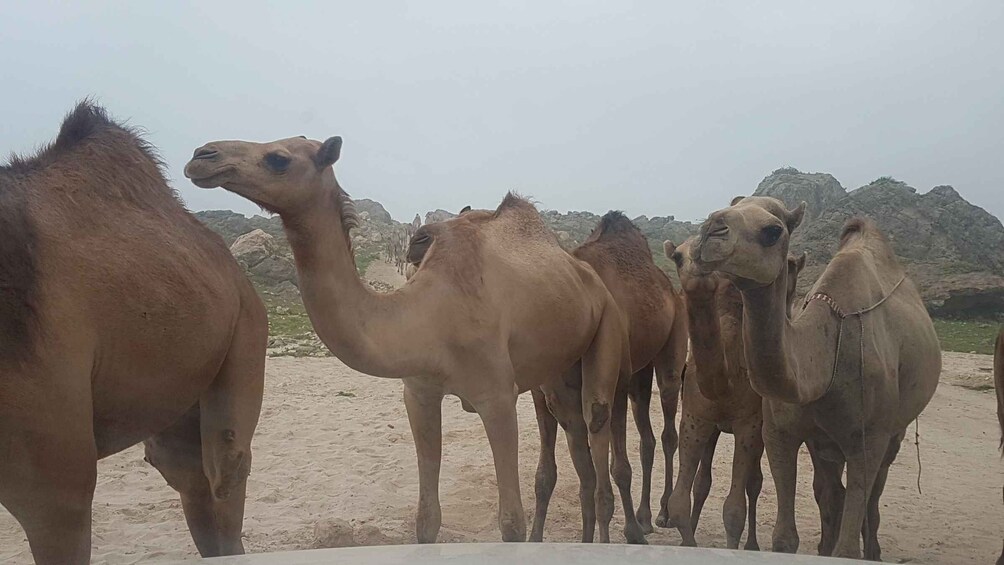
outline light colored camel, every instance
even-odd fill
[[[518,477],[518,433],[515,402],[518,394],[554,380],[581,359],[584,371],[582,401],[588,424],[592,461],[598,480],[596,502],[601,541],[608,541],[614,499],[608,471],[611,407],[622,367],[627,367],[626,335],[615,304],[594,270],[565,254],[532,205],[510,193],[494,212],[474,211],[445,222],[421,267],[401,289],[387,294],[374,293],[358,278],[348,233],[356,221],[350,200],[337,183],[332,166],[340,156],[341,138],[333,137],[323,143],[296,137],[269,143],[218,141],[198,148],[184,172],[199,187],[221,186],[280,215],[295,257],[303,300],[317,334],[338,358],[363,374],[404,379],[405,399],[418,456],[420,491],[417,518],[417,540],[435,542],[442,521],[438,491],[442,444],[441,405],[445,393],[461,397],[480,414],[493,452],[499,489],[499,523],[504,541],[525,540],[525,521]]]
[[[641,437],[640,447],[643,476],[640,505],[635,516],[631,495],[631,471],[626,453],[617,451],[626,447],[623,440],[614,441],[614,477],[621,493],[628,541],[643,542],[643,533],[652,533],[651,484],[656,442],[649,414],[654,371],[658,384],[665,425],[662,436],[666,473],[661,515],[665,521],[668,496],[672,492],[673,458],[677,445],[675,422],[682,374],[686,359],[687,333],[682,301],[669,279],[655,264],[646,238],[630,220],[620,212],[608,212],[586,241],[572,252],[573,256],[591,265],[603,281],[621,310],[628,332],[633,373],[629,381],[620,384],[613,415],[614,437],[625,437],[628,396],[632,401],[634,418]],[[536,505],[531,541],[542,541],[547,509],[557,478],[554,450],[558,424],[564,429],[574,465],[580,480],[580,498],[583,502],[583,541],[591,540],[595,517],[589,505],[595,480],[589,462],[589,452],[577,386],[533,392],[541,441],[541,448],[535,481]]]
[[[763,479],[760,462],[763,454],[761,397],[751,389],[747,373],[742,332],[743,306],[739,290],[726,278],[716,273],[703,273],[696,266],[691,256],[696,238],[691,238],[678,247],[668,241],[664,243],[665,254],[676,264],[684,294],[689,321],[691,352],[688,375],[684,384],[680,439],[680,474],[669,503],[671,524],[677,527],[686,546],[696,546],[694,533],[711,486],[711,464],[719,435],[723,432],[735,434],[731,487],[723,506],[727,547],[737,550],[748,514],[749,529],[745,549],[759,550],[756,532],[756,507]],[[806,256],[788,257],[788,304],[792,304],[798,275],[805,264]]]
[[[191,216],[165,181],[153,149],[132,131],[113,122],[102,109],[84,101],[66,117],[56,141],[31,158],[14,157],[0,172],[0,380],[0,501],[23,526],[36,563],[65,565],[89,563],[91,547],[91,508],[97,461],[146,439],[146,458],[179,493],[194,543],[203,556],[243,553],[241,538],[246,482],[251,460],[250,446],[262,399],[267,326],[265,308],[221,239]]]
[[[788,238],[804,217],[804,204],[790,211],[774,198],[749,197],[711,215],[702,226],[694,259],[703,270],[722,272],[741,290],[744,306],[743,333],[751,387],[767,400],[763,435],[778,498],[778,514],[773,537],[774,551],[795,552],[799,546],[794,513],[798,447],[805,441],[814,449],[826,485],[837,486],[844,461],[847,465],[847,487],[822,493],[820,507],[833,512],[824,521],[840,528],[824,529],[820,553],[854,558],[861,557],[861,537],[864,533],[866,558],[879,559],[879,498],[907,425],[923,411],[936,389],[941,365],[940,347],[932,323],[913,283],[907,278],[884,235],[869,220],[851,219],[843,228],[839,249],[808,295],[808,299],[792,321],[788,319],[786,298]]]
[[[994,364],[995,386],[997,401],[997,413],[1002,436],[1001,439],[1000,447],[1004,447],[1004,328],[1001,328],[996,341],[995,347]],[[1004,565],[1004,548],[1002,552],[995,565]]]

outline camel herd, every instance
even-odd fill
[[[664,249],[679,273],[680,291],[655,264],[646,239],[622,213],[608,212],[584,244],[567,253],[528,200],[509,193],[495,210],[469,210],[445,222],[412,227],[405,251],[410,276],[403,288],[382,295],[371,290],[357,274],[349,231],[358,221],[351,201],[334,176],[343,140],[295,137],[268,143],[216,141],[196,149],[184,175],[201,188],[222,187],[280,216],[294,255],[303,302],[317,334],[336,357],[362,374],[401,379],[418,460],[419,484],[416,531],[418,542],[435,542],[442,523],[439,495],[443,397],[453,394],[482,419],[494,459],[499,495],[498,522],[503,541],[528,539],[518,468],[517,395],[532,393],[541,437],[530,541],[543,541],[548,504],[556,482],[555,444],[561,426],[580,484],[583,541],[609,542],[615,484],[620,495],[626,541],[642,544],[655,526],[678,528],[685,545],[697,545],[694,532],[711,485],[711,462],[720,433],[735,434],[732,479],[722,514],[729,548],[759,549],[755,520],[765,450],[776,488],[778,507],[771,547],[775,552],[799,549],[794,509],[798,450],[805,443],[813,461],[813,489],[822,520],[819,554],[879,560],[879,498],[907,427],[931,400],[940,374],[941,355],[931,318],[880,229],[868,220],[850,219],[839,236],[839,250],[802,302],[793,290],[806,258],[789,252],[789,239],[806,211],[771,198],[741,197],[707,217],[698,236]],[[0,339],[0,502],[21,523],[38,564],[76,564],[90,561],[90,511],[98,460],[142,441],[148,461],[179,494],[194,542],[202,556],[242,553],[241,531],[252,438],[261,408],[267,329],[266,309],[221,240],[190,215],[165,180],[161,163],[149,144],[86,101],[69,113],[55,141],[31,157],[14,157],[0,171]],[[661,437],[667,472],[655,519],[651,503],[656,437],[648,412],[655,380],[664,419]],[[642,491],[635,507],[626,439],[629,406],[641,439]],[[995,362],[1001,423],[1004,428],[1004,333]],[[680,447],[676,485],[673,458]],[[675,424],[682,391],[680,430]]]

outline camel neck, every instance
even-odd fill
[[[388,295],[379,295],[367,287],[359,276],[341,215],[336,187],[322,191],[314,202],[297,213],[282,216],[284,228],[293,252],[299,277],[299,287],[304,304],[316,333],[333,354],[347,365],[361,372],[376,376],[391,377],[408,376],[408,369],[397,366],[391,355],[380,355],[386,340],[393,342],[396,338],[388,329],[394,326],[383,319],[392,310],[385,302],[395,301]]]
[[[805,312],[793,323],[788,319],[787,286],[787,269],[782,269],[778,279],[767,286],[742,291],[744,307],[743,330],[750,381],[753,389],[763,397],[796,404],[805,404],[818,399],[825,393],[830,384],[835,353],[836,326],[828,332],[828,325],[835,325],[835,319],[827,308],[814,308]]]
[[[709,399],[713,400],[727,396],[731,391],[729,375],[731,369],[722,341],[721,326],[718,313],[718,303],[716,293],[686,294],[687,309],[693,356],[697,371],[697,382],[702,395]]]

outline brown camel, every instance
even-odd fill
[[[716,273],[702,273],[695,265],[691,255],[696,240],[692,238],[677,247],[670,241],[664,243],[665,253],[676,265],[683,289],[689,321],[691,352],[689,377],[684,384],[680,439],[680,472],[677,486],[669,500],[670,522],[678,528],[685,546],[696,546],[694,533],[711,486],[711,464],[720,432],[736,435],[731,487],[722,509],[728,548],[738,549],[748,512],[749,529],[745,549],[759,550],[756,532],[756,508],[763,480],[760,462],[763,454],[761,397],[751,388],[747,373],[742,333],[743,305],[739,290],[726,278]],[[792,304],[798,275],[805,264],[806,256],[788,256],[788,304]],[[691,508],[692,490],[695,496]]]
[[[997,413],[1002,436],[1001,437],[1000,447],[1004,447],[1004,328],[1001,328],[1000,332],[997,338],[995,348],[994,365],[995,387],[997,399]],[[1002,552],[995,565],[1004,565],[1004,548]]]
[[[646,238],[630,220],[620,212],[608,212],[586,241],[572,252],[573,256],[591,265],[601,278],[622,312],[628,332],[633,373],[629,381],[621,383],[613,416],[614,434],[618,438],[626,433],[627,398],[631,397],[635,422],[641,436],[642,490],[637,516],[633,511],[630,493],[631,471],[629,466],[614,469],[616,482],[620,488],[629,541],[644,541],[637,528],[643,533],[652,533],[651,484],[656,442],[649,415],[654,370],[658,383],[665,424],[662,437],[666,468],[666,478],[660,516],[665,520],[669,495],[672,491],[673,458],[678,443],[675,420],[687,347],[687,333],[682,301],[666,275],[655,265]],[[530,541],[541,541],[550,498],[558,478],[554,453],[558,423],[564,429],[575,468],[579,476],[583,515],[583,541],[591,540],[595,518],[589,504],[595,479],[590,467],[585,425],[578,407],[581,403],[577,387],[533,392],[541,441],[541,449],[535,481],[536,509]],[[615,461],[627,461],[627,454],[614,452]],[[614,448],[624,445],[618,440]]]
[[[926,407],[937,385],[941,364],[940,347],[929,316],[913,283],[907,278],[884,235],[869,220],[851,219],[844,227],[838,251],[814,286],[793,321],[787,316],[787,257],[790,232],[803,220],[804,204],[789,211],[774,198],[749,197],[711,215],[701,227],[699,243],[692,254],[700,269],[725,273],[741,291],[744,306],[743,331],[749,377],[753,390],[765,398],[764,441],[778,496],[778,514],[773,536],[773,550],[793,553],[799,546],[794,514],[798,448],[807,441],[825,467],[820,473],[830,476],[823,485],[840,486],[839,469],[847,462],[847,492],[835,488],[821,496],[820,507],[833,513],[822,520],[834,527],[823,531],[820,553],[859,558],[863,533],[866,558],[879,560],[879,497],[907,426]]]
[[[525,540],[525,521],[518,477],[518,432],[515,403],[518,394],[555,380],[580,360],[583,366],[582,409],[587,416],[592,461],[598,481],[596,503],[602,541],[608,541],[613,498],[608,469],[611,407],[622,368],[627,368],[626,334],[613,299],[593,270],[564,252],[530,203],[510,193],[494,212],[474,211],[445,222],[421,267],[400,290],[385,294],[373,293],[357,276],[348,232],[356,221],[350,199],[337,183],[332,166],[340,156],[341,138],[335,136],[322,143],[299,137],[268,143],[220,141],[198,148],[184,172],[196,185],[207,188],[221,186],[280,215],[295,257],[303,300],[317,334],[338,358],[363,374],[404,379],[405,399],[418,456],[420,490],[417,521],[417,541],[435,542],[442,521],[438,492],[442,445],[441,406],[445,393],[461,397],[480,414],[494,455],[499,493],[499,523],[504,541]]]
[[[146,458],[179,493],[195,546],[203,556],[243,553],[241,538],[246,481],[251,462],[250,446],[262,399],[267,326],[265,308],[221,239],[191,216],[166,183],[152,148],[132,131],[112,121],[101,108],[84,101],[67,116],[55,141],[31,158],[14,157],[0,171],[0,375],[0,442],[4,447],[0,468],[0,501],[22,525],[37,564],[87,564],[91,549],[91,504],[96,478],[96,461],[145,440]]]

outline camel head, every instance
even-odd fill
[[[691,254],[699,269],[705,272],[717,271],[730,278],[740,289],[766,286],[778,279],[787,266],[790,233],[801,223],[805,209],[805,202],[788,211],[780,200],[768,197],[748,197],[734,200],[732,206],[715,212],[702,224],[696,245]]]
[[[265,143],[238,141],[215,141],[197,148],[184,170],[185,176],[201,188],[221,187],[245,198],[274,213],[293,213],[311,205],[320,193],[330,187],[336,187],[332,165],[338,160],[342,143],[341,137],[333,137],[322,143],[302,137],[296,137]]]
[[[727,286],[732,286],[729,281],[715,272],[703,272],[694,261],[693,254],[697,238],[691,237],[678,246],[671,241],[664,242],[664,250],[668,258],[675,264],[683,292],[691,299],[710,298]]]

